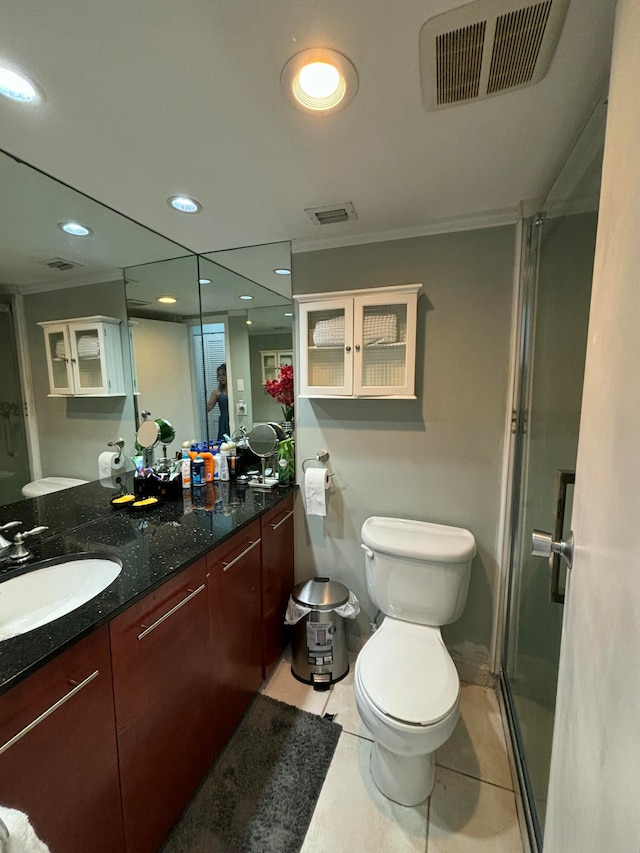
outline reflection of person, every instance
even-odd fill
[[[217,440],[219,441],[224,440],[224,435],[229,433],[230,429],[229,414],[229,404],[227,390],[226,362],[217,367],[217,377],[218,387],[211,394],[207,403],[207,412],[211,412],[217,403],[219,407],[219,420]]]

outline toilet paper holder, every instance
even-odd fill
[[[329,452],[325,449],[321,449],[317,452],[315,457],[311,457],[304,459],[301,465],[302,471],[305,474],[305,465],[310,462],[318,462],[325,463],[329,458]],[[333,472],[328,475],[330,478],[334,476]]]
[[[118,437],[115,441],[111,441],[107,442],[107,446],[117,448],[117,455],[114,462],[117,466],[120,462],[122,453],[124,447],[125,441],[122,437]]]

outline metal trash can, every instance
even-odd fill
[[[342,584],[325,577],[318,577],[295,586],[291,595],[293,601],[303,607],[312,609],[293,626],[292,649],[292,674],[300,681],[313,685],[315,690],[325,690],[348,674],[349,666],[346,643],[345,618],[334,611],[336,607],[346,604],[349,599],[349,590]]]

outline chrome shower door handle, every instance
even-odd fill
[[[571,532],[566,540],[562,540],[558,541],[553,539],[552,534],[538,530],[534,530],[532,534],[532,555],[542,557],[553,558],[554,554],[564,557],[568,568],[572,567],[574,543],[573,533]]]
[[[532,556],[548,557],[550,570],[549,585],[549,598],[552,603],[564,603],[565,597],[565,590],[560,588],[560,579],[561,559],[564,558],[569,570],[573,567],[574,542],[573,531],[563,540],[567,487],[575,482],[575,471],[559,470],[557,479],[555,525],[553,534],[538,530],[534,530],[532,534]]]

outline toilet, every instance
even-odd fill
[[[21,490],[24,497],[29,498],[35,498],[58,491],[80,485],[86,484],[88,481],[81,479],[66,477],[46,477],[41,479],[29,482],[23,486]]]
[[[362,548],[365,552],[365,574],[369,596],[385,617],[380,627],[366,643],[355,662],[354,689],[358,712],[374,739],[370,768],[375,784],[386,797],[405,806],[418,805],[429,797],[434,784],[435,752],[451,735],[459,718],[460,684],[456,668],[442,640],[440,627],[457,620],[465,607],[472,560],[476,552],[475,538],[468,530],[427,522],[375,516],[367,519],[361,529]]]

